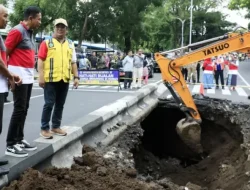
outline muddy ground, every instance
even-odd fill
[[[13,181],[9,186],[4,188],[4,190],[78,190],[138,190],[160,190],[162,189],[171,190],[250,190],[250,169],[249,165],[250,157],[248,157],[250,148],[249,137],[250,126],[249,121],[250,117],[250,109],[248,105],[233,104],[229,101],[225,101],[213,99],[196,99],[196,103],[203,119],[202,128],[202,143],[204,150],[204,154],[198,156],[188,148],[180,139],[176,133],[175,126],[178,120],[185,116],[180,112],[173,100],[161,101],[157,109],[144,121],[140,124],[128,127],[128,129],[118,140],[108,147],[94,149],[84,145],[82,152],[82,157],[75,158],[75,164],[70,168],[49,168],[42,172],[30,169],[25,172],[18,181]]]

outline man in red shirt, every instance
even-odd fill
[[[5,94],[8,90],[8,81],[11,85],[11,89],[14,90],[15,86],[15,82],[16,80],[18,85],[21,84],[21,80],[19,77],[12,74],[8,71],[6,64],[6,48],[4,44],[4,42],[1,36],[0,34],[0,135],[2,131],[2,124],[3,112],[4,106]],[[4,29],[6,27],[8,19],[8,12],[6,8],[2,5],[0,5],[0,29]],[[0,176],[3,175],[8,174],[9,170],[0,167]],[[0,166],[7,164],[9,162],[6,160],[0,160]]]
[[[41,23],[41,12],[39,8],[34,6],[29,6],[24,12],[24,20],[14,27],[9,33],[5,42],[7,50],[7,56],[9,56],[8,68],[10,72],[19,75],[22,79],[22,85],[16,87],[14,92],[13,90],[14,108],[10,122],[9,127],[7,138],[7,147],[5,153],[7,155],[17,157],[25,157],[29,154],[25,151],[32,151],[37,149],[37,147],[30,145],[24,138],[24,126],[29,106],[30,96],[31,98],[32,87],[34,80],[35,49],[35,45],[33,37],[33,30],[38,28]]]

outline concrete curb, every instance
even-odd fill
[[[13,180],[17,179],[27,168],[34,167],[41,170],[52,165],[58,167],[70,167],[73,161],[73,156],[80,156],[82,145],[86,143],[92,146],[104,145],[104,146],[115,140],[126,128],[126,126],[131,125],[136,122],[139,122],[145,118],[158,104],[158,97],[162,95],[167,89],[156,83],[154,84],[149,84],[132,95],[126,96],[110,104],[104,106],[75,121],[69,126],[62,127],[67,130],[68,135],[64,137],[56,136],[51,140],[47,140],[42,138],[35,139],[35,143],[38,147],[38,151],[30,152],[28,158],[14,158],[5,156],[5,159],[9,159],[9,163],[6,167],[10,168],[10,173],[7,175],[0,178],[0,187],[3,187]]]

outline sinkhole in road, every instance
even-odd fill
[[[201,143],[206,154],[202,158],[196,155],[185,145],[177,134],[176,129],[176,125],[179,120],[185,117],[184,113],[178,109],[170,108],[158,107],[140,124],[144,131],[144,133],[141,139],[141,143],[133,152],[135,162],[135,166],[140,175],[145,176],[149,176],[155,179],[160,179],[166,177],[172,180],[172,182],[181,186],[185,186],[189,182],[210,189],[215,189],[219,188],[231,190],[239,189],[241,183],[243,184],[247,179],[244,173],[245,167],[246,157],[243,150],[239,147],[243,138],[234,136],[221,125],[218,125],[211,121],[203,119],[201,126],[202,131],[201,138]]]

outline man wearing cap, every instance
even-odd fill
[[[41,131],[40,135],[46,139],[53,139],[53,134],[61,136],[66,136],[67,132],[61,129],[61,123],[64,105],[65,103],[69,87],[69,83],[71,79],[71,73],[73,73],[74,81],[74,87],[77,88],[79,83],[79,79],[78,74],[76,60],[77,62],[76,54],[73,42],[66,38],[67,31],[68,27],[67,20],[60,18],[55,20],[54,27],[54,33],[52,38],[46,40],[41,43],[38,55],[39,86],[44,88],[44,97],[45,103],[43,109],[41,120]],[[50,120],[53,107],[54,109],[52,117],[52,121],[51,130],[50,129]]]

